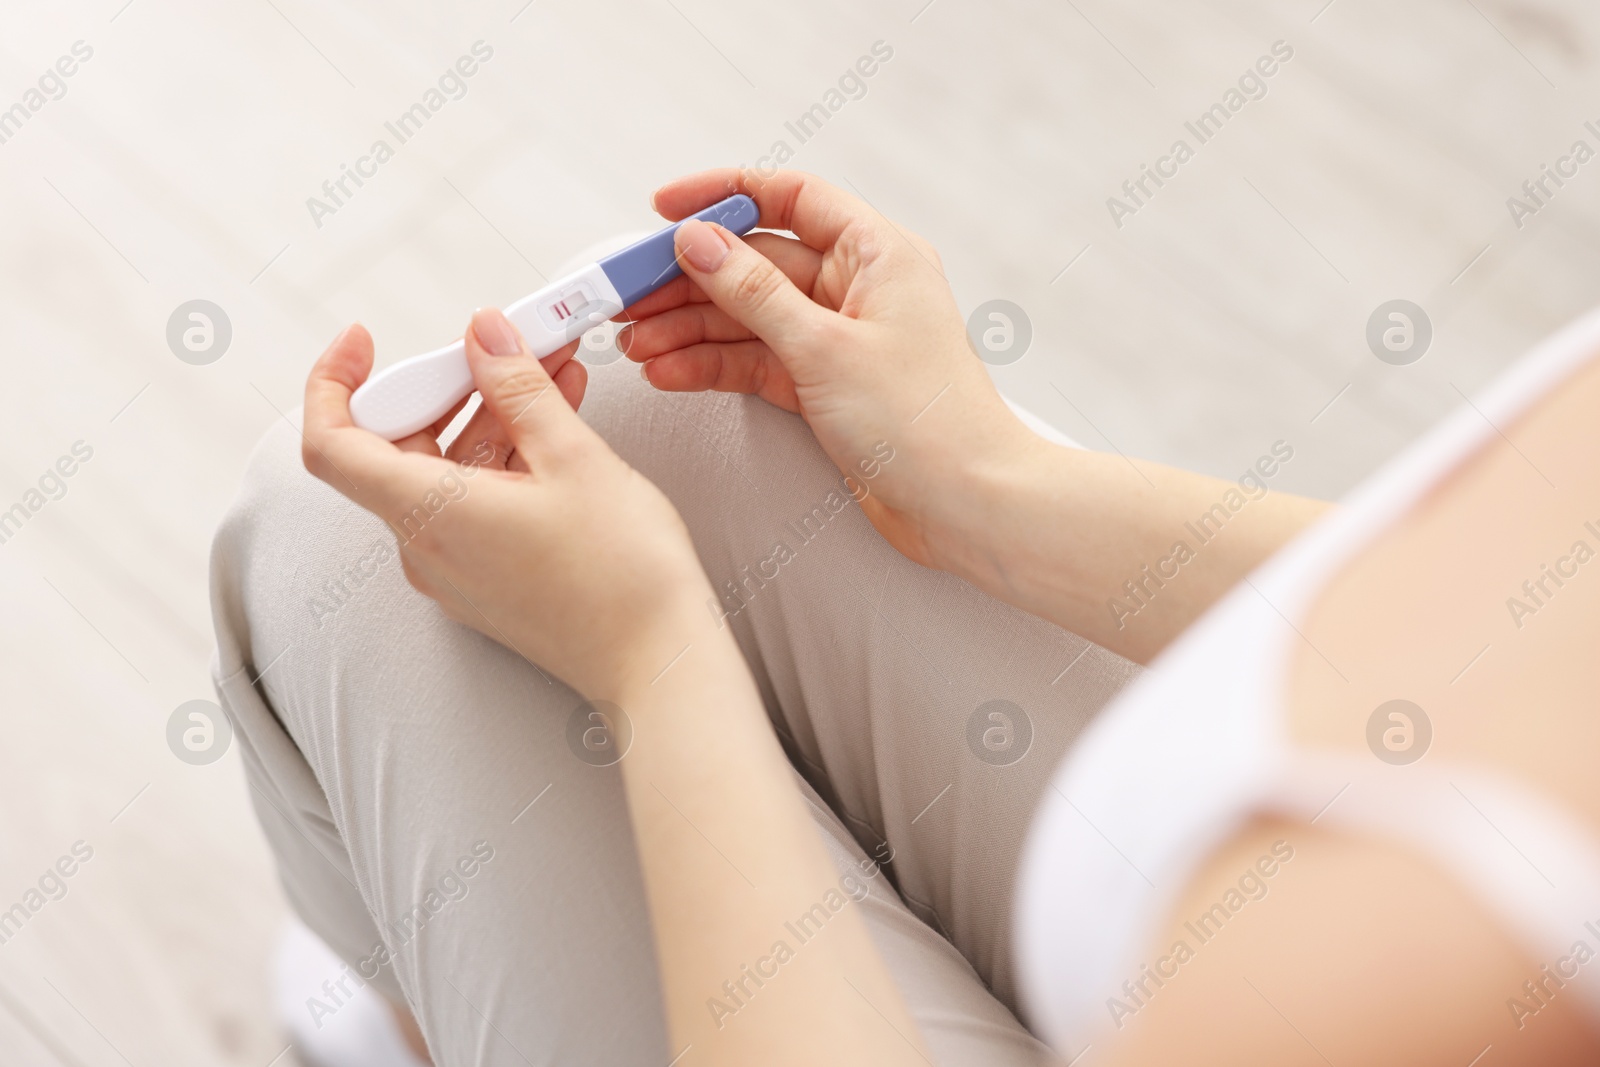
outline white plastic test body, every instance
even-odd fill
[[[533,355],[541,358],[555,352],[681,274],[675,255],[673,238],[679,222],[556,281],[504,309],[508,319],[521,331]],[[356,425],[392,441],[413,434],[436,422],[474,388],[461,340],[440,349],[402,361],[376,373],[352,395],[350,409]],[[751,198],[738,194],[691,216],[743,235],[755,226],[759,212]]]

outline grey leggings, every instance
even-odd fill
[[[310,1013],[337,1011],[340,991],[365,981],[413,1008],[438,1065],[555,1063],[664,1066],[669,1062],[651,935],[619,777],[574,693],[514,653],[449,620],[405,582],[388,528],[304,473],[297,430],[281,422],[261,442],[213,547],[212,592],[218,643],[215,677],[245,761],[253,801],[293,908],[348,964]],[[624,362],[594,369],[583,414],[621,456],[661,487],[680,510],[723,603],[707,607],[734,630],[839,869],[871,872],[863,912],[938,1065],[1042,1063],[1046,1053],[1018,1022],[1011,959],[1013,874],[1028,819],[1066,746],[1137,669],[1113,654],[902,558],[874,532],[801,420],[745,396],[657,394]]]

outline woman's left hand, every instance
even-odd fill
[[[370,372],[373,345],[364,330],[352,326],[319,360],[307,384],[304,457],[308,469],[395,528],[408,579],[449,614],[559,675],[590,700],[605,699],[627,710],[631,742],[619,767],[648,901],[671,1047],[695,1046],[706,1064],[868,1062],[895,1067],[927,1061],[915,1024],[857,909],[841,913],[791,974],[760,1017],[722,1031],[702,1005],[734,960],[755,958],[788,916],[802,914],[839,881],[730,628],[717,626],[705,606],[713,593],[680,517],[661,491],[619,458],[561,396],[581,397],[581,369],[569,360],[547,374],[499,311],[478,311],[466,336],[466,353],[485,405],[442,457],[433,431],[393,445],[352,425],[348,398]],[[757,894],[704,844],[730,849],[763,888]]]
[[[574,411],[585,387],[585,370],[566,349],[540,363],[498,309],[476,311],[465,335],[465,351],[484,404],[444,455],[436,440],[454,413],[428,430],[393,444],[353,425],[348,400],[372,370],[373,342],[362,326],[352,326],[338,337],[313,367],[306,386],[303,461],[311,473],[388,523],[396,533],[406,578],[452,617],[520,653],[592,699],[614,696],[649,681],[703,623],[711,590],[682,520],[664,495],[613,451]]]

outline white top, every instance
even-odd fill
[[[1441,864],[1542,964],[1565,957],[1600,913],[1600,842],[1574,817],[1527,785],[1434,756],[1408,766],[1392,766],[1364,751],[1309,750],[1290,739],[1285,718],[1287,677],[1298,636],[1288,620],[1302,620],[1329,579],[1498,432],[1582,367],[1600,347],[1600,313],[1593,313],[1544,343],[1497,380],[1484,396],[1447,419],[1234,589],[1171,646],[1087,731],[1059,769],[1030,830],[1018,881],[1017,956],[1030,1019],[1042,1036],[1069,1056],[1124,1024],[1145,994],[1123,988],[1168,952],[1155,944],[1183,889],[1210,854],[1260,814],[1279,814],[1398,841]],[[1600,968],[1584,968],[1562,993],[1582,1000],[1600,1023]],[[1176,960],[1160,966],[1171,978]]]

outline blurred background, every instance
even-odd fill
[[[1022,309],[1032,340],[992,368],[1003,391],[1084,444],[1234,478],[1281,439],[1295,450],[1274,488],[1337,497],[1600,294],[1600,86],[1594,57],[1600,10],[1585,0],[1162,0],[825,0],[765,5],[724,0],[476,0],[431,5],[409,0],[64,0],[5,7],[0,24],[0,442],[0,509],[25,509],[0,535],[0,912],[22,902],[28,918],[0,931],[0,1060],[8,1065],[293,1065],[271,1006],[266,975],[285,908],[249,806],[236,751],[203,765],[178,759],[167,732],[175,708],[210,696],[207,546],[255,439],[297,404],[307,366],[345,323],[366,322],[385,363],[458,337],[470,310],[530,293],[574,252],[615,232],[655,226],[647,194],[666,178],[712,165],[759,164],[783,141],[792,166],[819,173],[935,243],[964,314],[999,299]],[[1374,312],[1399,299],[1417,332],[1396,350],[1368,343]],[[93,854],[36,910],[27,895],[78,842]],[[1162,185],[1136,182],[1182,139],[1194,152]],[[430,117],[402,142],[386,126],[421,101]],[[1202,142],[1187,126],[1220,102],[1230,117]],[[819,103],[829,118],[802,142],[788,125]],[[475,72],[429,97],[461,56],[475,56]],[[864,55],[879,59],[873,74],[829,96]],[[181,340],[196,300],[213,330]],[[334,198],[323,188],[358,166],[369,173]],[[1275,72],[1229,97],[1265,55]],[[381,139],[393,158],[361,164]]]

